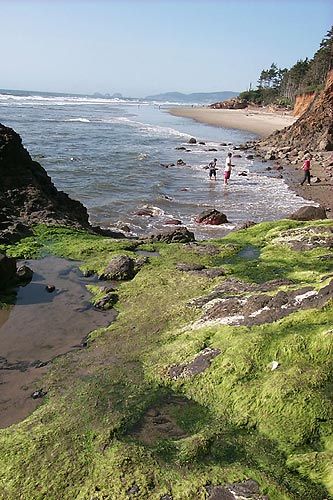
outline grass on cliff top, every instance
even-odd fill
[[[329,497],[323,485],[333,494],[332,473],[333,441],[332,386],[333,323],[332,302],[320,309],[297,312],[277,322],[254,327],[218,326],[191,328],[202,312],[188,305],[193,298],[206,295],[225,278],[210,279],[195,274],[180,272],[174,267],[178,263],[203,263],[208,267],[222,266],[229,276],[247,281],[261,282],[278,277],[293,279],[295,286],[324,286],[319,280],[330,272],[329,261],[319,261],[318,256],[327,254],[327,249],[322,248],[303,252],[290,251],[283,242],[276,242],[276,237],[295,228],[304,228],[304,233],[315,223],[280,222],[262,224],[212,243],[220,250],[216,255],[199,255],[194,246],[153,244],[160,257],[151,257],[134,279],[119,285],[118,317],[114,323],[94,334],[88,349],[70,353],[56,360],[41,385],[49,390],[45,403],[23,422],[0,432],[0,499],[21,499],[126,499],[130,497],[156,500],[167,494],[178,500],[207,498],[205,485],[238,481],[249,477],[258,481],[262,491],[272,500],[302,499],[319,500]],[[36,228],[36,235],[6,250],[12,255],[28,257],[50,253],[82,261],[84,266],[97,271],[106,266],[111,255],[125,252],[135,256],[131,242],[112,240],[66,229]],[[177,440],[170,434],[147,446],[132,433],[150,407],[162,402],[169,394],[180,395],[190,403],[181,413],[175,409],[173,415],[187,436]],[[169,366],[190,361],[207,345],[222,350],[203,374],[187,379],[171,380],[168,374]],[[258,257],[250,260],[239,258],[239,252],[250,245],[260,250]],[[275,359],[281,364],[277,370],[271,372],[270,364]]]

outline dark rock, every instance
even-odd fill
[[[42,390],[44,389],[40,389],[35,391],[31,394],[31,398],[36,399],[43,398],[47,393],[47,391]]]
[[[234,154],[233,157],[236,158],[242,158],[242,155],[240,154]]]
[[[184,166],[186,165],[186,161],[185,163],[182,159],[178,159],[177,161],[177,165],[180,166]]]
[[[17,270],[16,275],[20,283],[26,283],[30,282],[33,276],[33,272],[28,266],[24,265],[21,265]]]
[[[192,271],[200,271],[204,269],[205,267],[204,265],[198,264],[192,264],[180,263],[176,265],[176,268],[181,271],[187,272]]]
[[[181,188],[180,191],[184,191],[185,192],[190,190],[187,188]]]
[[[211,152],[216,152],[219,150],[215,148],[209,148],[208,151]]]
[[[122,233],[118,231],[113,231],[109,229],[98,227],[100,226],[91,226],[92,231],[96,234],[97,234],[110,238],[118,239],[122,239],[126,236]]]
[[[255,225],[257,224],[253,221],[246,221],[246,222],[239,226],[237,229],[241,230],[242,229],[246,229]]]
[[[196,253],[200,255],[216,255],[220,253],[220,249],[214,245],[212,244],[202,244],[195,242],[193,243],[188,243],[186,246],[187,249]]]
[[[213,279],[221,276],[225,276],[226,275],[226,271],[222,268],[210,268],[208,269],[204,269],[197,271],[194,272],[197,274],[199,274],[208,278]]]
[[[204,145],[207,144],[203,141],[200,141],[199,143],[200,145]]]
[[[246,176],[249,174],[245,171],[241,171],[243,172],[238,173],[238,176]]]
[[[81,228],[90,228],[87,210],[80,202],[73,200],[66,194],[56,189],[43,167],[32,159],[27,151],[23,146],[20,136],[12,129],[0,124],[0,211],[1,235],[2,242],[7,238],[11,242],[18,232],[27,233],[32,225],[38,223],[59,224]],[[7,225],[5,229],[3,224]]]
[[[169,375],[171,379],[176,380],[180,378],[184,378],[194,376],[203,372],[210,367],[211,362],[216,356],[220,354],[220,349],[215,349],[208,347],[200,352],[194,359],[193,361],[184,364],[171,366],[169,370]]]
[[[250,154],[246,156],[246,159],[251,160],[255,159],[254,158],[254,155]]]
[[[197,142],[197,140],[196,139],[192,137],[193,138],[190,138],[188,142],[190,143],[188,144],[196,144]]]
[[[129,496],[138,494],[140,491],[140,489],[138,485],[134,484],[133,486],[126,491],[126,494]]]
[[[135,274],[134,265],[135,263],[133,259],[125,255],[120,255],[113,258],[100,277],[100,279],[115,280],[129,280],[133,278]]]
[[[48,293],[51,293],[55,291],[55,286],[53,285],[46,285],[46,287],[45,288]]]
[[[155,235],[151,235],[150,240],[151,242],[155,242],[176,243],[185,243],[190,242],[195,240],[194,233],[189,231],[186,227],[176,227],[178,228],[171,229]]]
[[[203,224],[218,225],[223,224],[228,222],[226,215],[214,209],[211,210],[203,211],[196,217],[195,221],[198,223]]]
[[[185,152],[186,148],[187,147],[181,146],[179,147],[174,148],[177,150],[184,150]]]
[[[180,225],[183,223],[179,220],[177,219],[167,219],[164,223],[164,224],[169,225]]]
[[[113,307],[113,306],[118,300],[118,295],[112,292],[109,292],[104,296],[97,302],[96,302],[94,306],[96,309],[103,310],[107,310]]]
[[[134,213],[136,214],[134,215],[143,216],[152,217],[154,216],[153,209],[145,208],[141,209],[140,209]]]
[[[319,207],[309,206],[305,206],[303,207],[302,207],[297,211],[289,216],[289,219],[303,221],[316,220],[327,219],[326,211],[324,207],[320,206]]]
[[[243,500],[247,499],[252,500],[268,500],[268,497],[261,495],[258,483],[251,479],[249,479],[244,481],[230,484],[213,486],[211,485],[206,486],[205,488],[208,494],[208,500]]]
[[[16,276],[16,259],[8,257],[4,254],[0,254],[0,289],[4,289],[14,284]]]

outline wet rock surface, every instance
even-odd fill
[[[211,209],[213,210],[207,210],[202,212],[196,217],[195,221],[200,224],[220,225],[223,224],[228,223],[228,220],[226,215],[221,212],[217,211],[219,210]]]
[[[194,233],[190,231],[185,227],[176,227],[178,228],[173,228],[150,236],[149,240],[152,242],[177,243],[185,243],[190,242],[195,240]]]
[[[297,251],[311,250],[317,248],[326,248],[330,249],[333,248],[333,225],[331,226],[314,226],[306,228],[297,228],[284,231],[276,238],[273,241],[277,243],[281,243]]]
[[[192,301],[191,305],[204,308],[205,312],[198,324],[214,321],[222,324],[250,326],[273,322],[301,309],[305,309],[321,307],[327,303],[333,296],[333,280],[327,285],[318,290],[310,287],[305,287],[295,290],[279,291],[274,295],[268,295],[264,293],[257,294],[253,292],[259,291],[263,292],[270,291],[269,282],[262,286],[243,283],[235,280],[227,280],[224,284],[207,297],[200,298]]]
[[[171,366],[169,369],[169,377],[174,380],[182,378],[192,377],[201,373],[208,369],[213,359],[221,353],[220,349],[215,349],[208,347],[200,352],[191,362],[178,365]]]
[[[225,485],[221,485],[213,486],[210,485],[205,488],[208,494],[208,500],[242,500],[246,499],[253,500],[269,500],[268,496],[261,495],[259,486],[257,482],[251,479],[249,479],[244,481]]]

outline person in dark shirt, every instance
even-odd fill
[[[211,180],[214,177],[215,182],[216,180],[216,168],[217,160],[215,157],[213,161],[209,163],[209,176]]]

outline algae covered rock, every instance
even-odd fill
[[[128,280],[132,279],[135,275],[134,263],[134,259],[131,258],[125,255],[120,255],[113,258],[100,276],[100,279],[113,280]]]
[[[160,233],[154,234],[156,235],[151,235],[150,240],[151,242],[174,243],[186,243],[191,242],[195,240],[194,233],[190,231],[185,227],[178,227],[176,228],[167,230]]]

